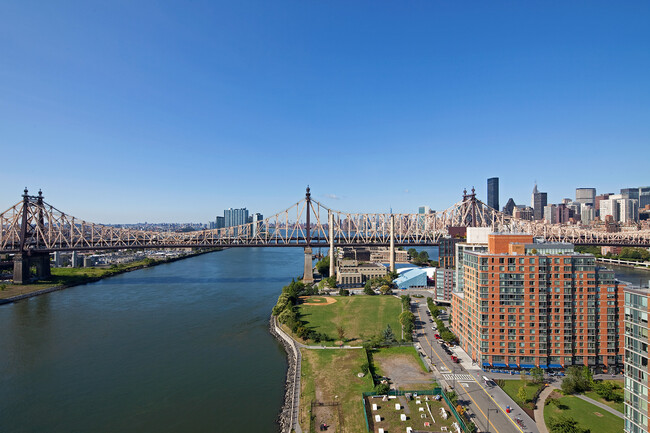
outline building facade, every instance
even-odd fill
[[[346,289],[357,288],[362,288],[368,280],[379,277],[385,276],[388,272],[387,268],[379,264],[359,262],[356,260],[348,260],[344,259],[339,261],[337,268],[337,287]]]
[[[444,237],[439,239],[439,267],[446,268],[455,268],[455,245],[459,242],[459,238]]]
[[[534,242],[532,235],[518,234],[490,234],[487,251],[465,251],[457,268],[463,268],[463,280],[462,293],[457,290],[452,293],[452,327],[465,351],[484,367],[563,368],[572,365],[587,365],[599,371],[619,371],[622,367],[623,348],[619,325],[623,318],[623,299],[622,286],[615,281],[613,271],[598,268],[592,255],[575,253],[572,244]]]
[[[497,177],[487,179],[487,202],[488,206],[495,210],[499,210],[499,178]]]
[[[453,269],[445,268],[437,268],[435,273],[436,285],[436,295],[435,300],[440,303],[451,303],[451,297],[454,287],[454,276],[455,272]]]
[[[649,338],[648,315],[649,311],[648,291],[638,288],[626,287],[624,291],[625,303],[625,315],[624,319],[625,333],[625,399],[625,424],[624,431],[628,433],[648,433],[648,413],[650,409],[648,391],[650,387],[649,378],[650,379],[648,346],[650,342]]]
[[[249,221],[249,213],[246,208],[236,209],[231,208],[224,210],[224,227],[231,227],[243,225],[247,224]]]
[[[543,192],[539,192],[536,184],[533,190],[531,202],[531,206],[533,209],[533,220],[540,220],[544,218],[544,209],[547,204],[547,193]]]
[[[591,204],[592,206],[595,204],[596,192],[596,188],[576,188],[576,199],[575,201],[581,204]]]

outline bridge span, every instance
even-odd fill
[[[236,247],[300,247],[305,249],[305,277],[308,282],[311,278],[311,255],[313,247],[329,247],[332,252],[335,246],[389,246],[391,250],[391,269],[394,269],[394,246],[437,246],[441,238],[448,235],[451,227],[492,227],[495,231],[526,232],[550,241],[569,242],[577,245],[650,246],[650,230],[639,230],[611,233],[574,225],[548,224],[542,221],[527,221],[514,218],[491,208],[476,198],[474,188],[471,193],[464,191],[462,200],[444,211],[427,214],[395,213],[352,213],[334,210],[311,198],[311,193],[308,186],[305,197],[287,208],[263,220],[234,227],[180,233],[127,229],[88,222],[62,212],[45,201],[41,190],[34,197],[25,189],[21,200],[0,215],[0,254],[14,254],[14,282],[25,282],[29,277],[29,268],[35,264],[38,276],[49,276],[49,253],[59,251],[81,251],[118,249]],[[334,267],[334,260],[330,260],[330,267]]]

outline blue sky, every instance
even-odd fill
[[[501,206],[512,196],[517,203],[528,203],[535,179],[552,203],[574,195],[575,187],[595,186],[599,192],[617,192],[620,188],[650,184],[650,2],[596,2],[302,1],[176,2],[3,2],[0,8],[0,147],[4,164],[0,170],[0,208],[6,209],[19,200],[23,188],[43,189],[47,201],[67,213],[95,222],[208,221],[228,207],[244,207],[269,215],[302,198],[306,184],[311,185],[314,197],[340,210],[409,212],[424,204],[441,211],[459,200],[464,187],[474,187],[484,200],[488,176],[501,178]]]

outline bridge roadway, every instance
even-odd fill
[[[419,344],[423,351],[432,361],[434,374],[439,382],[444,382],[453,387],[459,398],[474,416],[472,419],[481,432],[506,433],[540,433],[534,421],[518,406],[496,385],[489,386],[481,379],[484,375],[489,377],[489,373],[484,373],[478,366],[466,368],[462,365],[471,363],[466,354],[457,349],[459,358],[464,356],[466,362],[458,364],[452,362],[450,356],[445,353],[434,337],[435,331],[431,328],[435,325],[428,314],[428,310],[426,298],[413,298],[412,309],[417,319],[416,330],[417,336],[413,339]],[[519,417],[523,419],[523,427],[515,422],[514,417]],[[515,409],[508,415],[505,410],[506,404]],[[488,408],[489,410],[489,428],[488,425]]]

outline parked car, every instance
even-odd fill
[[[441,338],[439,334],[437,333],[435,334],[434,335],[435,339],[439,339],[438,340]]]
[[[459,363],[459,360],[457,356],[453,355],[451,357],[452,362],[457,363]]]

